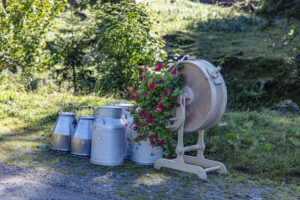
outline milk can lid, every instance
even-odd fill
[[[74,116],[77,114],[73,112],[59,112],[59,115],[62,116]]]
[[[121,118],[122,114],[122,108],[117,106],[101,106],[99,107],[99,111],[98,113],[97,111],[97,116],[105,118]],[[98,111],[98,109],[96,110]]]
[[[120,104],[116,104],[115,106],[124,108],[125,107],[134,107],[134,104],[125,104],[127,103],[123,104],[124,103]]]
[[[80,116],[79,119],[83,119],[90,120],[95,118],[95,116],[91,115],[87,115],[83,116]]]

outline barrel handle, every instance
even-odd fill
[[[167,72],[169,72],[173,69],[177,71],[175,72],[177,72],[178,67],[180,63],[181,62],[187,60],[196,60],[196,56],[185,55],[180,59],[173,65],[167,69]]]
[[[64,102],[60,103],[60,112],[63,112],[63,107],[67,106],[68,105],[72,106],[73,108],[73,113],[75,113],[75,105],[71,103],[67,103]]]
[[[107,101],[105,105],[108,106],[110,104],[112,104],[114,106],[116,103],[113,101]]]
[[[93,116],[95,116],[95,108],[91,106],[80,106],[79,109],[79,116],[77,117],[81,117],[81,111],[84,109],[92,109],[93,111]]]
[[[116,103],[119,104],[122,102],[127,103],[127,100],[125,99],[121,99]]]

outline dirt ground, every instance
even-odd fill
[[[107,168],[106,170],[90,169],[86,169],[85,175],[80,175],[73,173],[66,174],[53,171],[46,171],[42,169],[29,168],[12,165],[7,165],[0,161],[0,200],[65,200],[70,199],[74,200],[117,199],[249,199],[253,200],[268,199],[297,199],[296,196],[289,195],[289,188],[262,185],[259,182],[233,179],[233,177],[224,176],[220,176],[216,174],[210,174],[207,181],[199,180],[196,176],[184,173],[180,173],[170,170],[156,170],[149,166],[142,166],[134,167],[130,162],[126,162],[122,170],[115,168]],[[288,196],[279,196],[284,193]]]

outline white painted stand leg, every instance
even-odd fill
[[[173,160],[165,159],[160,159],[155,162],[154,168],[159,169],[163,167],[169,168],[185,172],[193,173],[197,175],[201,179],[207,179],[207,172],[216,170],[220,173],[225,174],[227,173],[226,167],[222,163],[215,161],[209,160],[204,158],[204,151],[205,147],[204,140],[204,130],[199,130],[198,140],[197,144],[192,146],[184,147],[183,140],[183,124],[178,131],[178,142],[176,150],[177,158]],[[196,157],[184,155],[184,153],[190,151],[194,151],[192,150],[197,150],[197,155]],[[206,167],[204,168],[201,167]]]

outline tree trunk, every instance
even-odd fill
[[[77,93],[77,89],[76,78],[76,69],[75,71],[76,67],[75,65],[72,65],[73,80],[74,93]]]
[[[5,10],[6,8],[6,0],[2,0],[2,3]]]

